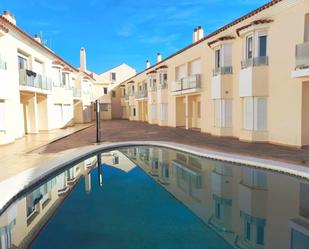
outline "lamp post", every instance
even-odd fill
[[[96,143],[100,143],[101,141],[100,126],[100,105],[99,100],[96,100],[95,103],[96,120]]]

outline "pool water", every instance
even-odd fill
[[[230,248],[309,249],[309,182],[304,180],[286,175],[203,158],[177,151],[155,147],[133,147],[100,154],[65,170],[24,195],[3,213],[0,218],[0,249],[15,248],[54,249],[58,248],[109,249],[157,249],[182,249],[216,248],[221,249]],[[97,161],[101,166],[97,168]]]

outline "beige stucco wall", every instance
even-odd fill
[[[307,119],[304,114],[307,104],[305,99],[309,98],[306,85],[303,88],[303,80],[299,78],[292,78],[291,73],[295,67],[295,50],[296,44],[304,43],[304,15],[309,12],[309,0],[285,0],[235,25],[204,41],[181,52],[143,72],[132,79],[137,90],[138,83],[148,79],[148,73],[162,65],[167,66],[168,82],[168,90],[162,101],[168,103],[168,126],[174,127],[184,123],[187,118],[187,129],[195,126],[203,132],[221,136],[230,136],[249,141],[267,141],[273,143],[294,146],[306,145],[309,131],[305,124]],[[232,99],[232,127],[219,129],[214,126],[214,101],[212,95],[212,87],[213,78],[212,71],[214,67],[214,46],[232,43],[232,59],[233,75],[223,76],[215,81],[221,84],[221,99]],[[267,53],[270,65],[250,67],[246,69],[241,69],[241,62],[244,57],[244,42],[247,34],[267,31],[268,39]],[[243,96],[260,97],[267,97],[267,131],[243,130]],[[172,87],[176,74],[176,66],[185,65],[185,75],[190,76],[189,67],[190,62],[199,58],[201,62],[201,89],[197,89],[196,92],[186,93],[175,96],[172,92]],[[186,106],[178,104],[182,97],[188,96],[189,100],[195,96],[201,101],[201,115],[200,120],[192,118],[194,108],[192,102],[188,100],[188,116],[183,118]],[[269,23],[254,25],[241,31],[238,37],[236,30],[256,20],[261,19],[273,20]],[[207,43],[225,36],[233,36],[234,39],[215,43],[209,47]],[[148,95],[149,102],[158,104],[154,97]],[[161,123],[150,120],[149,123]],[[137,104],[131,102],[132,106]],[[246,84],[250,84],[249,88]]]

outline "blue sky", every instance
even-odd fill
[[[143,70],[147,59],[154,63],[157,52],[161,52],[164,58],[191,43],[194,26],[202,25],[205,30],[205,34],[209,33],[248,12],[269,1],[267,0],[158,0],[153,1],[139,0],[134,1],[126,0],[61,0],[1,0],[0,6],[2,10],[11,10],[16,17],[17,24],[31,35],[42,32],[43,38],[48,40],[48,44],[55,52],[75,66],[79,66],[79,50],[82,46],[86,48],[87,54],[87,68],[99,73],[124,62],[134,67],[139,71]]]

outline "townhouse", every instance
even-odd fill
[[[237,137],[241,140],[257,142],[268,142],[298,147],[309,145],[309,37],[309,0],[274,0],[206,36],[202,27],[197,27],[193,33],[193,43],[163,60],[159,53],[155,66],[151,66],[148,60],[145,70],[122,83],[122,96],[123,117],[132,120],[146,121],[152,124],[198,130],[217,136]]]
[[[122,81],[136,74],[135,70],[127,65],[118,66],[99,75],[86,70],[86,52],[83,47],[80,52],[81,60],[80,68],[76,68],[57,55],[43,43],[39,35],[32,37],[16,25],[16,20],[12,13],[5,11],[0,18],[0,129],[0,145],[10,143],[26,134],[33,134],[73,125],[77,123],[87,123],[94,120],[94,111],[93,104],[96,99],[100,100],[101,105],[102,119],[109,119],[119,116],[120,100],[113,89]],[[113,102],[116,110],[113,115],[111,106]],[[105,78],[109,73],[112,78]]]

